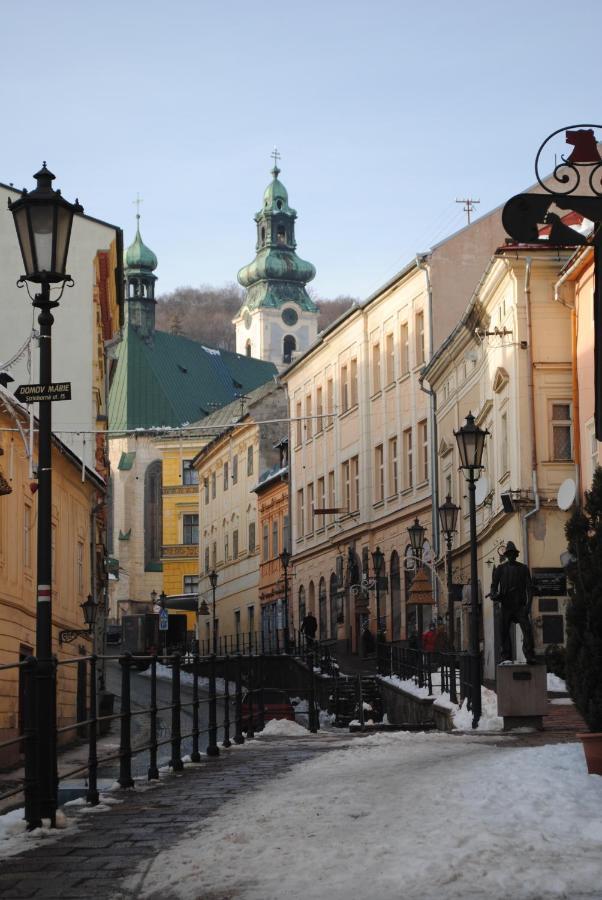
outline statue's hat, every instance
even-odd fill
[[[508,541],[505,550],[503,554],[504,557],[515,556],[515,557],[519,555],[519,552],[515,545],[512,541]]]

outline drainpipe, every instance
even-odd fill
[[[420,389],[430,397],[430,433],[431,437],[430,454],[431,483],[432,495],[432,515],[431,530],[433,542],[434,558],[438,558],[440,547],[440,537],[438,523],[439,490],[438,477],[437,443],[436,396],[432,390],[425,388],[421,379],[419,380]],[[434,348],[433,323],[433,294],[429,265],[425,262],[426,256],[416,255],[416,266],[425,273],[427,288],[427,296],[429,339],[428,355],[429,361],[433,358]],[[438,581],[435,581],[435,594],[438,602],[439,596]]]
[[[525,564],[529,567],[529,548],[528,519],[535,515],[540,509],[540,500],[537,477],[537,458],[535,412],[533,361],[532,338],[531,299],[531,273],[532,261],[531,257],[526,257],[524,292],[526,306],[527,324],[527,362],[528,368],[527,379],[529,403],[529,433],[531,444],[531,469],[532,487],[534,498],[534,507],[522,517],[522,528],[524,559]]]
[[[575,473],[577,505],[581,506],[581,468],[580,464],[581,452],[580,414],[577,364],[577,352],[578,322],[575,303],[566,302],[561,295],[561,287],[578,267],[583,264],[583,255],[579,254],[578,258],[564,273],[556,282],[554,286],[554,300],[571,311],[571,334],[572,344],[571,351],[572,373],[573,421],[573,438],[575,462]]]

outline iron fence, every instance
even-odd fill
[[[149,753],[147,777],[150,781],[159,779],[159,747],[170,745],[169,765],[174,772],[183,770],[182,741],[191,740],[190,762],[195,763],[201,760],[201,735],[208,736],[204,753],[209,757],[219,756],[218,731],[222,732],[221,747],[227,749],[233,744],[241,744],[263,729],[266,719],[266,689],[263,669],[266,655],[253,653],[253,647],[249,646],[246,654],[202,656],[198,654],[142,655],[79,656],[52,662],[52,702],[56,703],[57,674],[61,667],[84,664],[86,668],[87,701],[85,718],[56,728],[53,737],[55,749],[62,738],[86,732],[87,759],[84,764],[59,771],[54,752],[49,782],[53,787],[51,798],[43,798],[40,794],[47,762],[38,751],[36,708],[38,700],[37,681],[40,663],[34,656],[17,663],[0,666],[0,670],[23,669],[23,730],[17,735],[0,743],[0,750],[19,745],[23,752],[24,777],[0,794],[0,801],[23,795],[28,829],[39,827],[43,816],[49,817],[53,825],[58,802],[59,782],[83,774],[87,778],[86,801],[94,806],[99,803],[98,770],[112,762],[119,762],[118,785],[124,789],[133,787],[132,760],[138,754]],[[120,668],[120,712],[99,715],[98,692],[98,662],[117,662]],[[306,694],[309,730],[315,733],[319,728],[319,712],[315,680],[317,667],[309,650],[309,687],[305,690],[299,686],[277,688],[284,697]],[[131,674],[142,667],[150,669],[148,706],[134,709],[131,698]],[[99,756],[99,731],[114,722],[119,722],[119,750]],[[171,667],[171,702],[159,705],[157,696],[158,664]],[[148,740],[132,745],[132,720],[144,716],[148,717]],[[182,672],[191,676],[192,698],[182,700]],[[163,738],[158,731],[161,712],[170,715],[169,735]],[[207,728],[200,728],[199,710],[202,705],[208,706]],[[182,731],[182,711],[190,710],[191,730]],[[200,681],[203,672],[208,672],[206,696],[201,696]],[[217,691],[217,666],[222,674],[223,690]],[[218,722],[218,700],[222,705],[221,717]]]
[[[470,655],[463,651],[456,652],[446,651],[425,652],[421,650],[389,644],[380,643],[377,649],[377,668],[380,675],[396,675],[402,680],[412,681],[416,686],[427,689],[429,695],[448,694],[452,702],[462,704],[466,698],[470,709],[471,702]]]

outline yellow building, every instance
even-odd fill
[[[0,389],[0,507],[0,659],[3,664],[16,663],[35,652],[36,636],[36,584],[37,482],[32,478],[28,453],[28,414],[6,391]],[[94,589],[90,560],[96,556],[96,544],[92,510],[104,499],[104,481],[86,466],[58,439],[54,438],[52,450],[53,483],[52,514],[52,629],[53,649],[59,660],[79,655],[81,646],[89,653],[92,645],[84,639],[71,643],[59,644],[59,632],[64,629],[83,629],[84,623],[80,605]],[[21,686],[18,668],[0,671],[0,742],[16,737],[22,730]],[[61,667],[57,698],[57,724],[59,728],[77,720],[77,665]],[[20,749],[17,745],[0,752],[0,766],[18,762]],[[37,431],[33,458],[37,455]]]

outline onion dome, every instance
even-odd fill
[[[137,229],[134,241],[127,249],[124,254],[124,264],[127,269],[145,270],[151,272],[157,268],[158,262],[157,258],[153,251],[144,244],[140,235],[139,222],[140,216],[137,214]]]

